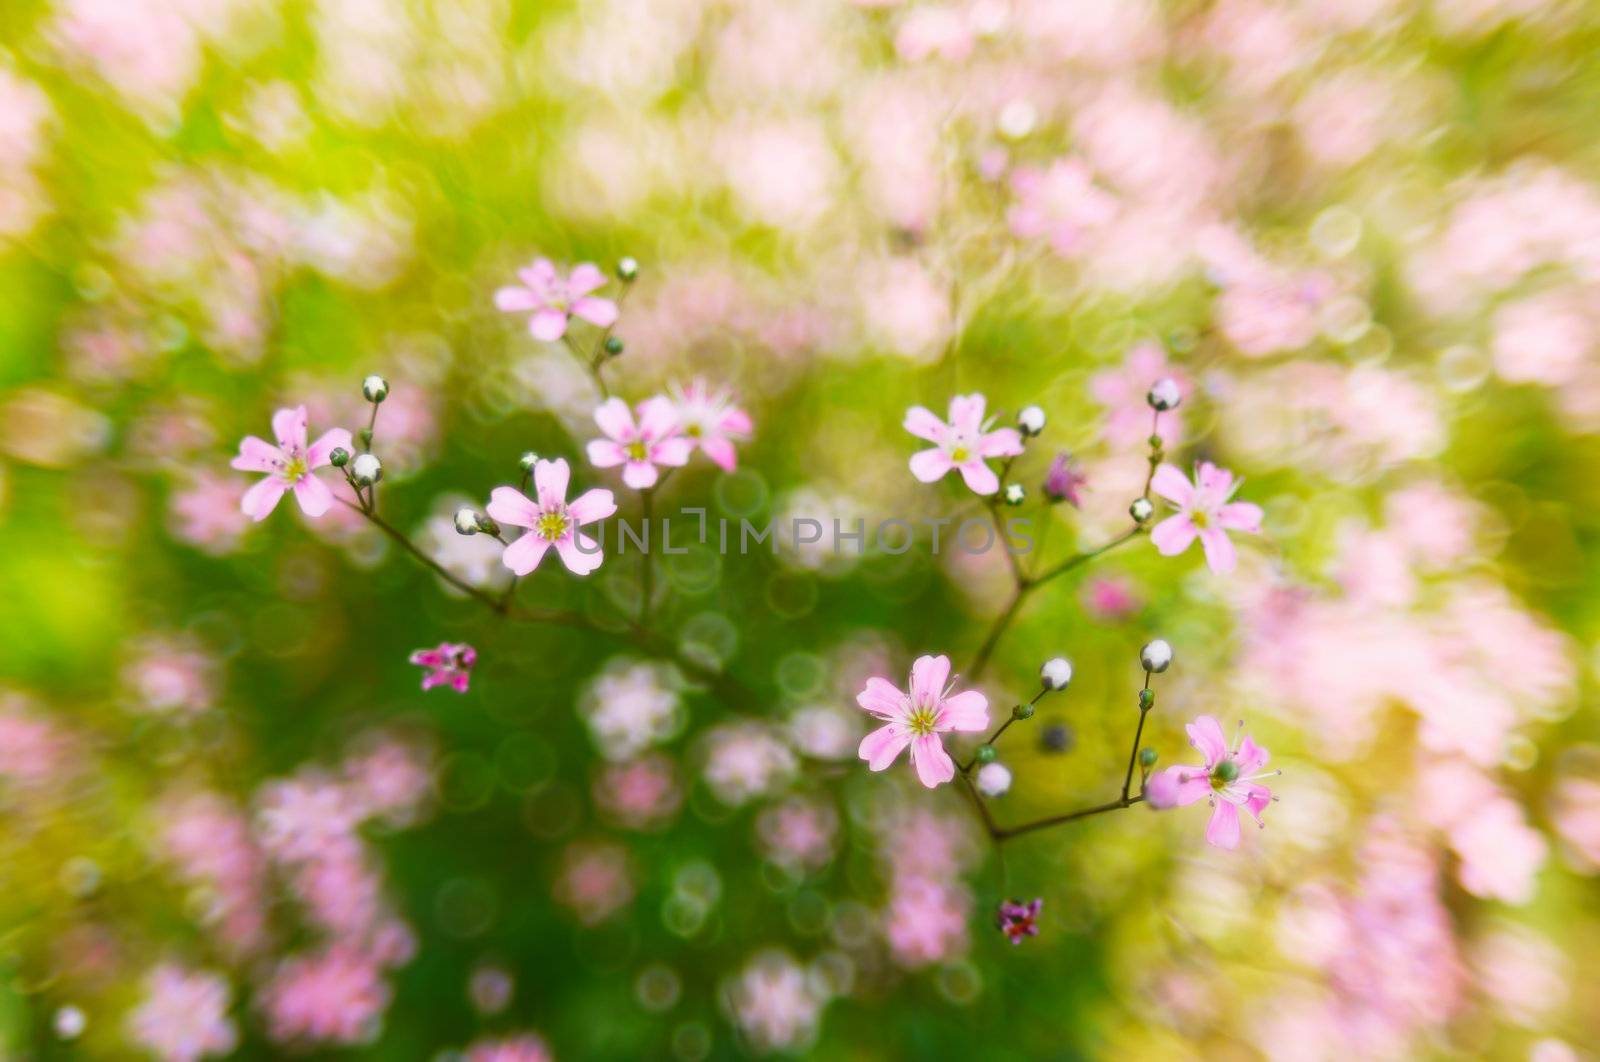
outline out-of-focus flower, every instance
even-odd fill
[[[948,424],[923,406],[913,406],[907,412],[903,426],[910,434],[937,444],[934,448],[920,451],[910,459],[911,472],[923,483],[935,482],[953,469],[958,470],[969,488],[981,495],[994,494],[999,488],[999,479],[985,462],[986,458],[1013,456],[1023,453],[1023,445],[1017,430],[1010,428],[987,430],[984,423],[985,399],[980,393],[951,398]]]
[[[1565,954],[1547,938],[1528,928],[1509,924],[1495,928],[1476,942],[1470,952],[1470,963],[1479,986],[1512,1021],[1529,1028],[1540,1029],[1547,1017],[1567,1000],[1571,978]]]
[[[730,805],[738,805],[765,794],[791,777],[797,765],[793,753],[774,731],[764,723],[750,720],[719,725],[706,735],[705,767],[703,776],[707,784],[721,801]]]
[[[1089,613],[1103,620],[1118,621],[1126,619],[1141,608],[1141,601],[1129,581],[1117,576],[1097,576],[1086,580],[1082,594],[1084,606]]]
[[[1260,533],[1262,509],[1253,503],[1229,501],[1240,484],[1235,482],[1232,473],[1203,461],[1197,468],[1193,484],[1174,466],[1164,463],[1157,469],[1151,482],[1151,488],[1179,509],[1178,513],[1160,522],[1151,530],[1151,540],[1161,554],[1171,556],[1184,553],[1198,535],[1202,543],[1207,563],[1213,572],[1224,574],[1232,571],[1236,563],[1236,551],[1226,532],[1232,530],[1253,534]]]
[[[626,849],[617,844],[606,842],[575,842],[562,852],[553,893],[556,900],[573,911],[583,925],[597,925],[631,902],[635,893],[634,877]]]
[[[1013,779],[1011,770],[1003,764],[991,761],[977,771],[976,784],[980,792],[989,797],[1002,796],[1010,790]]]
[[[824,999],[812,986],[803,969],[786,952],[771,950],[756,955],[727,989],[727,999],[735,1021],[757,1049],[763,1051],[792,1051],[802,1049],[814,1036]]]
[[[1213,806],[1213,812],[1206,831],[1207,842],[1215,846],[1230,849],[1237,847],[1240,839],[1239,807],[1245,807],[1260,826],[1262,812],[1273,800],[1270,789],[1259,782],[1260,778],[1276,776],[1280,771],[1264,772],[1260,770],[1268,761],[1268,752],[1239,730],[1239,739],[1233,748],[1229,747],[1220,725],[1214,717],[1204,714],[1186,727],[1191,743],[1204,757],[1203,768],[1175,766],[1159,772],[1149,780],[1146,791],[1150,806],[1159,809],[1186,806],[1204,798]]]
[[[589,294],[607,283],[606,275],[593,263],[580,263],[563,279],[550,259],[538,258],[528,267],[518,271],[519,285],[500,288],[495,294],[495,306],[503,312],[529,312],[528,329],[534,338],[547,342],[559,341],[567,331],[569,319],[576,316],[598,327],[608,328],[618,320],[619,312],[616,302]]]
[[[1552,812],[1554,826],[1568,847],[1570,859],[1579,870],[1588,873],[1600,872],[1600,780],[1577,774],[1569,774],[1562,777],[1555,787]]]
[[[1013,234],[1023,239],[1044,238],[1057,255],[1068,257],[1081,252],[1090,233],[1108,224],[1117,215],[1117,199],[1096,184],[1089,168],[1076,159],[1057,159],[1043,170],[1030,166],[1017,166],[1011,174],[1011,187],[1017,201],[1007,211],[1007,222]]]
[[[848,714],[844,709],[830,705],[811,705],[795,710],[788,722],[788,732],[791,742],[804,755],[819,760],[837,760],[849,757],[859,741],[858,717]]]
[[[147,978],[145,999],[128,1015],[128,1036],[162,1062],[197,1062],[203,1058],[223,1056],[233,1051],[238,1041],[237,1027],[227,1015],[231,993],[227,981],[219,975],[191,970],[169,963],[157,967]]]
[[[165,797],[159,806],[161,826],[159,847],[182,881],[205,890],[209,899],[203,920],[230,955],[251,955],[266,941],[268,862],[251,834],[250,824],[244,813],[217,794],[202,791]]]
[[[420,741],[378,731],[358,738],[354,749],[343,761],[341,770],[347,790],[362,819],[381,819],[391,826],[404,826],[413,822],[434,788],[434,776],[431,749]]]
[[[1160,379],[1170,378],[1177,383],[1181,392],[1187,396],[1190,389],[1187,378],[1169,363],[1165,350],[1155,342],[1141,342],[1130,348],[1121,366],[1098,372],[1091,378],[1089,388],[1092,397],[1106,409],[1106,419],[1102,434],[1107,444],[1116,450],[1140,444],[1150,434],[1152,418],[1146,397],[1152,384]],[[1173,447],[1183,440],[1183,410],[1171,410],[1161,414],[1160,431],[1167,447]]]
[[[183,486],[175,489],[169,497],[170,522],[169,527],[175,537],[207,553],[221,555],[233,551],[250,523],[238,505],[236,486],[228,477],[202,470],[189,473]]]
[[[476,1040],[465,1049],[466,1062],[552,1062],[554,1057],[542,1039],[534,1034],[525,1033],[510,1037]]]
[[[550,547],[554,546],[568,570],[577,575],[586,575],[598,568],[603,560],[603,552],[597,542],[577,530],[582,526],[611,516],[617,511],[612,492],[601,488],[590,489],[568,504],[566,499],[571,469],[563,458],[552,461],[541,460],[535,465],[534,480],[538,501],[534,501],[515,488],[502,486],[494,489],[485,512],[500,524],[528,528],[526,532],[504,549],[503,564],[520,577],[535,570]]]
[[[623,826],[635,829],[656,829],[676,818],[682,802],[682,793],[672,760],[665,756],[654,753],[624,763],[604,765],[594,778],[593,796],[600,809]]]
[[[347,945],[335,945],[320,952],[283,959],[257,997],[273,1040],[283,1043],[334,1044],[359,1044],[377,1034],[391,995],[376,961]]]
[[[756,820],[757,834],[768,857],[780,865],[804,869],[815,869],[825,865],[832,857],[839,819],[832,805],[821,801],[799,797],[793,797],[763,810]]]
[[[1042,905],[1042,898],[1035,898],[1031,902],[1005,901],[1000,903],[997,913],[997,924],[1001,931],[1013,945],[1018,945],[1026,937],[1038,935],[1040,931],[1036,920]]]
[[[610,398],[595,410],[594,419],[608,438],[591,440],[586,449],[590,462],[598,468],[623,467],[623,482],[634,490],[646,490],[656,485],[660,475],[657,466],[678,467],[686,464],[694,448],[692,440],[679,434],[678,415],[673,403],[665,397],[657,396],[640,403],[636,417],[621,398]]]
[[[892,884],[890,904],[886,917],[885,933],[895,960],[903,966],[918,967],[947,960],[964,951],[967,945],[967,915],[971,904],[970,897],[957,886],[919,877],[901,877]]]
[[[1076,508],[1081,506],[1080,492],[1089,479],[1081,467],[1067,452],[1059,452],[1053,459],[1047,471],[1043,486],[1044,493],[1054,502],[1066,502]]]
[[[318,859],[331,850],[351,844],[354,830],[360,819],[360,812],[347,789],[338,783],[310,769],[291,779],[271,782],[264,786],[257,800],[258,830],[262,845],[277,858],[293,862]]]
[[[285,491],[292,490],[303,512],[313,518],[321,516],[335,503],[331,489],[313,474],[314,469],[330,465],[332,451],[337,448],[352,451],[351,434],[343,428],[330,429],[307,447],[307,407],[281,408],[271,419],[277,446],[252,435],[241,441],[239,454],[231,463],[232,469],[266,473],[267,477],[246,491],[239,504],[240,510],[256,521],[264,520],[274,509]]]
[[[652,745],[671,738],[681,731],[684,721],[679,694],[670,673],[659,665],[640,661],[619,660],[614,662],[591,682],[580,701],[580,711],[602,756],[615,761],[628,760]]]
[[[194,716],[212,707],[215,699],[216,663],[191,640],[153,637],[141,641],[135,654],[123,668],[122,677],[142,709],[158,715]]]
[[[445,684],[459,693],[465,693],[468,688],[471,671],[476,662],[476,652],[473,647],[464,643],[454,643],[444,642],[435,648],[413,651],[408,661],[427,670],[420,687],[425,691]]]
[[[715,389],[698,377],[687,385],[669,387],[669,393],[678,428],[692,449],[698,448],[714,463],[726,472],[734,472],[737,462],[735,443],[748,437],[753,430],[751,419],[745,411],[733,405],[730,392],[726,389]]]
[[[887,769],[907,746],[921,782],[930,789],[954,778],[955,767],[938,734],[953,731],[981,731],[989,727],[988,699],[978,690],[951,694],[950,659],[943,655],[918,657],[911,670],[909,695],[885,679],[874,675],[856,697],[859,706],[887,724],[868,734],[860,743],[858,754],[874,772]]]

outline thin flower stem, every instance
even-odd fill
[[[605,360],[605,343],[612,335],[616,325],[616,320],[603,329],[597,338],[592,352],[589,358],[589,364],[591,371],[598,377],[599,371]],[[621,319],[621,310],[633,285],[633,279],[624,279],[623,288],[616,301],[618,312],[617,320]]]
[[[998,616],[970,665],[963,673],[968,680],[975,682],[980,678],[1001,638],[1018,613],[1030,589],[1032,584],[1018,584],[1015,588],[1012,596],[1006,607]]]
[[[967,773],[962,772],[957,775],[965,787],[977,810],[989,835],[996,840],[1001,838],[1003,832],[994,819],[990,810]]]
[[[1012,827],[991,831],[996,841],[1003,841],[1020,835],[1055,826],[1069,823],[1097,815],[1127,808],[1143,802],[1146,798],[1142,795],[1116,799],[1105,803],[1063,814],[1044,818]]]
[[[643,521],[646,529],[645,534],[646,546],[641,555],[640,588],[640,597],[638,625],[642,627],[648,623],[653,594],[653,551],[649,546],[649,539],[653,510],[653,488],[641,491],[641,507]]]
[[[609,389],[604,380],[600,363],[594,360],[579,348],[569,332],[562,335],[562,341],[588,373],[595,383],[602,399],[610,399]]]
[[[1125,801],[1129,798],[1132,777],[1136,765],[1143,727],[1148,713],[1148,709],[1141,707],[1137,726],[1130,752],[1127,769],[1121,791],[1121,796]]]
[[[1060,576],[1116,548],[1137,537],[1143,530],[1143,526],[1136,524],[1118,536],[1094,549],[1075,554],[1031,580],[1028,585],[1030,589]]]

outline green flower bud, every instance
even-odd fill
[[[1155,692],[1148,688],[1140,691],[1139,698],[1139,706],[1142,711],[1147,711],[1151,709],[1155,702]]]
[[[610,336],[605,340],[603,348],[605,352],[608,356],[615,357],[623,353],[625,346],[624,342],[620,337],[614,336]]]
[[[1146,747],[1140,751],[1139,758],[1139,762],[1143,768],[1148,769],[1154,766],[1158,759],[1158,753],[1152,748]]]
[[[975,755],[976,762],[983,764],[994,762],[997,757],[997,751],[992,744],[985,743],[979,746]]]
[[[1012,711],[1012,715],[1015,720],[1026,720],[1032,717],[1035,713],[1035,709],[1033,705],[1028,703],[1020,703],[1015,705]]]
[[[336,447],[330,453],[329,458],[332,465],[337,468],[342,468],[347,465],[351,457],[350,452],[344,448],[340,447]]]

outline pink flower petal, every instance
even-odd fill
[[[551,508],[565,502],[570,478],[570,469],[565,459],[558,458],[553,460],[541,460],[536,463],[534,477],[538,498],[542,508]]]
[[[753,430],[751,418],[743,409],[731,407],[724,411],[716,425],[717,429],[725,433],[740,436],[749,435]]]
[[[296,407],[279,409],[272,418],[272,426],[279,448],[287,452],[305,452],[307,439],[307,413],[305,405]]]
[[[950,436],[950,430],[947,424],[926,408],[919,405],[908,409],[903,424],[904,429],[915,436],[941,445]]]
[[[980,393],[964,396],[954,396],[949,402],[949,422],[952,429],[960,435],[970,437],[978,435],[981,429],[986,403],[985,397]]]
[[[499,523],[512,526],[528,528],[535,526],[539,515],[538,506],[519,490],[508,486],[495,487],[485,510],[488,516]]]
[[[542,257],[536,259],[530,266],[518,271],[518,277],[524,285],[543,296],[551,290],[559,281],[557,270],[550,259]]]
[[[710,437],[700,439],[700,446],[702,450],[710,460],[725,472],[733,472],[737,466],[737,453],[734,444],[727,439]]]
[[[1205,834],[1207,842],[1219,848],[1232,849],[1236,848],[1240,839],[1240,821],[1237,807],[1225,800],[1217,800]]]
[[[631,441],[636,435],[633,415],[626,402],[619,398],[613,397],[600,404],[594,412],[594,418],[601,431],[612,440],[625,443]]]
[[[610,517],[618,510],[612,491],[601,488],[592,488],[571,502],[568,508],[569,515],[578,526],[588,524]]]
[[[1185,508],[1191,505],[1194,495],[1194,487],[1186,476],[1173,465],[1163,463],[1157,469],[1151,481],[1151,490],[1181,508]]]
[[[1180,512],[1158,523],[1150,534],[1151,541],[1161,555],[1174,556],[1184,553],[1199,532],[1188,515]]]
[[[524,576],[537,569],[551,542],[542,536],[531,532],[523,535],[506,547],[502,556],[502,563],[519,576]]]
[[[1269,762],[1269,753],[1255,742],[1253,738],[1247,736],[1243,740],[1235,757],[1235,762],[1239,769],[1239,774],[1246,777],[1257,773]]]
[[[680,436],[666,439],[650,448],[649,459],[654,463],[671,467],[678,467],[687,463],[693,451],[693,444],[686,438]]]
[[[939,715],[938,728],[942,730],[967,731],[985,731],[989,724],[988,704],[986,696],[979,691],[970,690],[944,698]]]
[[[640,435],[651,441],[663,440],[671,436],[678,428],[679,420],[677,411],[670,400],[662,396],[656,396],[643,401],[638,408]]]
[[[911,670],[910,691],[912,701],[917,704],[927,706],[937,705],[943,697],[949,681],[951,662],[947,656],[923,655],[915,661]]]
[[[651,488],[657,483],[659,476],[657,470],[654,465],[646,461],[630,461],[625,464],[622,478],[625,485],[634,490],[645,490]]]
[[[1255,534],[1260,533],[1263,514],[1261,507],[1255,504],[1246,502],[1235,502],[1220,506],[1215,514],[1217,524],[1222,528]]]
[[[507,286],[497,290],[494,295],[494,306],[504,312],[530,312],[542,306],[544,301],[528,288],[517,286]]]
[[[1216,718],[1208,714],[1197,717],[1194,722],[1186,725],[1186,730],[1191,744],[1205,757],[1205,766],[1208,771],[1227,754],[1227,746],[1225,736]]]
[[[572,314],[600,328],[609,328],[619,319],[620,311],[618,305],[612,300],[594,297],[577,298],[570,306]]]
[[[586,443],[586,453],[591,464],[598,468],[611,468],[622,464],[629,459],[624,445],[610,439],[595,439]]]
[[[1243,805],[1257,822],[1261,822],[1261,813],[1272,803],[1272,796],[1269,788],[1258,783],[1242,783],[1242,787],[1246,793],[1246,798]]]
[[[577,298],[587,295],[607,283],[607,276],[593,263],[581,263],[574,267],[567,279],[567,290],[570,297]]]
[[[943,747],[938,734],[927,734],[915,738],[911,744],[911,758],[922,784],[931,789],[954,778],[955,768],[953,761]]]
[[[309,473],[300,477],[294,484],[292,489],[302,511],[309,517],[316,518],[325,514],[334,505],[334,496],[330,488],[323,482]]]
[[[259,481],[245,492],[240,503],[240,508],[243,513],[258,522],[265,519],[275,508],[288,486],[284,480],[276,476],[270,476]]]
[[[530,318],[528,325],[530,334],[536,339],[547,342],[553,342],[560,339],[565,334],[567,325],[567,316],[563,311],[549,307],[536,310]]]
[[[883,719],[895,721],[903,720],[907,713],[907,698],[905,693],[883,678],[874,676],[867,679],[865,686],[857,695],[857,703],[863,709]]]
[[[909,467],[914,477],[921,482],[931,483],[940,479],[954,467],[945,451],[937,447],[917,452],[911,457]]]
[[[987,458],[1019,455],[1025,450],[1020,435],[1015,429],[1004,428],[980,436],[976,443],[976,451],[981,456]]]
[[[275,446],[255,436],[246,436],[240,443],[239,454],[230,463],[230,467],[242,471],[267,473],[276,471],[279,462],[285,459],[281,451]]]
[[[910,743],[912,735],[896,724],[889,724],[872,731],[863,738],[858,748],[858,754],[861,759],[868,761],[869,770],[880,771],[886,769]]]
[[[1226,532],[1221,528],[1213,526],[1203,529],[1199,533],[1208,566],[1215,574],[1228,574],[1234,570],[1236,563],[1236,550]]]
[[[582,576],[590,573],[600,567],[603,561],[603,553],[595,540],[583,534],[572,535],[568,534],[557,540],[556,548],[564,564],[573,574]]]
[[[342,448],[354,454],[354,448],[351,433],[344,428],[334,428],[326,432],[309,447],[306,457],[308,468],[318,468],[330,464],[330,453],[337,448]]]
[[[995,493],[999,488],[999,479],[995,472],[980,460],[973,459],[963,463],[957,467],[966,485],[976,494],[987,495]]]

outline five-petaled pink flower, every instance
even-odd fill
[[[255,436],[247,436],[241,442],[238,456],[231,461],[231,468],[243,471],[267,473],[267,477],[248,489],[240,501],[240,510],[256,521],[264,520],[275,508],[284,492],[292,490],[303,512],[309,517],[319,517],[331,508],[335,499],[330,487],[312,474],[315,469],[329,465],[331,452],[337,448],[352,449],[351,433],[341,428],[331,429],[307,446],[307,409],[303,406],[278,410],[271,419],[277,446]]]
[[[589,294],[608,282],[604,273],[592,263],[578,264],[564,280],[549,259],[539,258],[530,266],[518,271],[519,285],[500,288],[495,294],[495,306],[503,312],[530,312],[529,331],[537,339],[548,342],[559,340],[566,332],[569,319],[575,316],[601,328],[608,328],[618,320],[619,308],[612,300],[595,297]]]
[[[1183,553],[1198,535],[1202,543],[1207,563],[1213,572],[1224,574],[1232,571],[1236,562],[1235,548],[1225,532],[1232,530],[1255,534],[1261,531],[1262,509],[1253,503],[1229,501],[1238,487],[1231,472],[1205,462],[1198,465],[1193,484],[1174,465],[1162,464],[1151,479],[1151,488],[1178,508],[1179,512],[1155,525],[1150,538],[1161,554],[1171,556]]]
[[[659,478],[658,465],[676,467],[686,464],[693,450],[691,441],[678,433],[678,420],[672,402],[658,395],[643,402],[637,408],[637,423],[633,413],[621,398],[610,398],[596,409],[594,419],[608,438],[591,440],[586,446],[590,462],[601,469],[623,465],[623,481],[631,489],[644,490],[654,486]]]
[[[470,673],[476,661],[476,653],[472,646],[462,643],[450,643],[446,642],[433,649],[416,650],[409,658],[410,663],[426,668],[428,672],[422,680],[422,689],[426,690],[446,684],[459,693],[465,693],[468,688]]]
[[[502,557],[503,563],[520,577],[536,569],[549,547],[554,546],[566,567],[574,574],[585,575],[601,566],[603,554],[597,542],[578,531],[579,527],[608,517],[616,512],[612,491],[598,488],[589,490],[568,504],[566,498],[570,475],[568,463],[563,459],[537,461],[534,472],[537,502],[515,488],[502,486],[494,489],[486,511],[489,517],[502,524],[530,529],[506,548]]]
[[[692,448],[701,449],[711,461],[727,472],[735,471],[737,458],[734,442],[750,436],[752,423],[747,413],[733,405],[730,393],[725,389],[713,389],[698,377],[687,386],[669,388],[679,429]]]
[[[952,397],[949,406],[949,423],[943,421],[925,407],[913,406],[907,412],[903,427],[911,434],[934,443],[935,447],[915,453],[910,460],[910,470],[919,481],[929,483],[937,481],[953,469],[959,470],[968,487],[980,495],[994,494],[999,488],[999,479],[985,462],[986,458],[1013,456],[1023,453],[1021,437],[1015,429],[1006,428],[986,432],[984,422],[985,398],[980,394]]]
[[[1206,830],[1206,841],[1215,846],[1232,850],[1238,845],[1241,830],[1239,808],[1247,809],[1260,827],[1262,811],[1273,801],[1271,790],[1257,780],[1275,776],[1281,771],[1261,772],[1269,758],[1268,752],[1242,733],[1242,720],[1234,748],[1229,748],[1219,722],[1211,715],[1202,715],[1186,727],[1191,743],[1204,757],[1204,766],[1175,766],[1156,773],[1145,786],[1145,795],[1152,808],[1161,809],[1189,805],[1206,797],[1214,809]]]
[[[950,659],[943,655],[918,657],[911,670],[909,695],[882,677],[870,677],[856,699],[860,707],[886,723],[862,739],[857,752],[873,771],[883,771],[895,761],[902,750],[910,746],[910,757],[923,784],[931,789],[954,778],[955,765],[943,747],[939,734],[950,731],[980,731],[988,728],[987,698],[978,690],[951,694]]]

